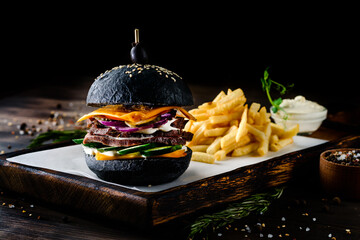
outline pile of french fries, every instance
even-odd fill
[[[263,105],[263,107],[258,103],[252,103],[249,108],[246,102],[246,98],[242,90],[239,88],[235,90],[228,89],[227,94],[222,91],[215,97],[213,101],[204,103],[197,108],[189,111],[198,121],[190,120],[186,125],[184,130],[194,134],[192,141],[186,144],[193,150],[192,160],[208,163],[213,163],[216,161],[224,160],[227,156],[236,157],[246,155],[251,153],[260,156],[266,155],[268,151],[277,151],[289,144],[293,143],[293,137],[298,133],[299,129],[298,125],[287,129],[270,121],[270,114]]]

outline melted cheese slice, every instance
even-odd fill
[[[139,158],[143,158],[140,154],[139,152],[126,154],[127,155],[117,156],[110,156],[103,154],[99,153],[101,152],[96,152],[95,158],[97,159],[95,160],[115,160],[128,159]],[[188,154],[182,149],[180,149],[173,152],[161,155],[153,156],[152,157],[157,157],[176,158],[184,157]],[[150,156],[149,158],[151,158]]]
[[[135,123],[141,122],[145,122],[146,120],[153,119],[158,115],[164,112],[166,112],[172,109],[176,109],[180,111],[184,116],[192,120],[197,120],[184,109],[180,107],[174,106],[169,106],[161,107],[149,110],[126,112],[118,105],[108,105],[98,109],[81,117],[78,121],[82,121],[95,116],[104,116],[109,119],[116,120],[125,121]]]

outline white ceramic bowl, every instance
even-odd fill
[[[327,109],[324,110],[319,112],[307,113],[292,113],[288,114],[288,116],[287,120],[284,120],[282,116],[278,113],[275,114],[272,110],[272,108],[270,108],[271,116],[275,123],[284,126],[285,128],[289,128],[297,124],[299,124],[299,133],[302,134],[310,134],[318,129],[326,118],[327,114]]]

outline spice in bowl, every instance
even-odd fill
[[[360,150],[344,150],[346,151],[341,151],[329,152],[324,156],[327,161],[329,161],[340,164],[348,166],[360,166]]]
[[[333,194],[340,195],[346,198],[355,199],[360,199],[360,149],[350,148],[342,148],[338,149],[327,150],[320,155],[320,180],[323,187],[325,191]]]

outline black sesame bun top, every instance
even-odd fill
[[[121,104],[126,106],[135,105],[162,106],[189,106],[194,104],[191,91],[179,75],[162,67],[146,64],[133,63],[135,64],[122,65],[114,68],[102,74],[97,78],[95,80],[88,92],[87,99],[87,105],[97,107],[108,105],[117,105]]]

